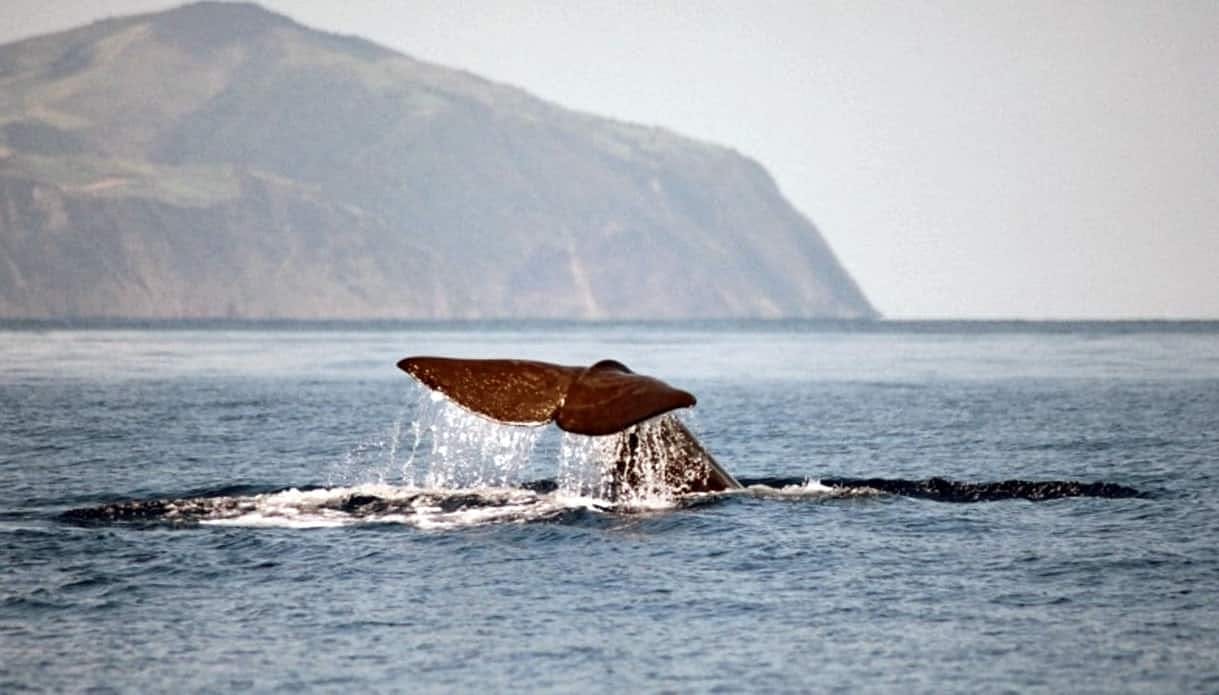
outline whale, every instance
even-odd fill
[[[428,388],[440,393],[470,411],[500,423],[538,425],[553,423],[566,432],[592,436],[614,436],[611,501],[651,494],[677,498],[692,493],[722,493],[754,486],[783,487],[807,482],[803,478],[738,479],[721,466],[677,417],[666,416],[674,411],[695,406],[697,398],[658,379],[635,373],[621,362],[606,359],[585,367],[512,359],[470,359],[418,356],[401,359],[397,366]],[[1010,499],[1042,500],[1082,496],[1116,498],[1140,496],[1138,489],[1106,482],[1004,480],[995,482],[964,482],[935,477],[924,480],[875,478],[823,477],[817,481],[825,487],[890,494],[948,502],[980,502]],[[641,424],[652,423],[644,432]]]
[[[1041,501],[1072,497],[1126,498],[1146,496],[1135,488],[1104,482],[1006,480],[994,482],[966,482],[934,477],[924,480],[886,478],[800,477],[739,478],[725,470],[674,413],[697,405],[694,395],[652,377],[635,373],[621,362],[606,359],[586,367],[513,359],[467,359],[419,356],[400,359],[398,367],[429,389],[480,416],[502,424],[540,426],[550,424],[572,434],[605,438],[611,482],[604,505],[599,501],[594,508],[604,511],[631,511],[633,501],[662,497],[682,507],[728,497],[735,490],[762,497],[807,489],[817,495],[830,488],[846,496],[896,495],[942,502],[969,503],[1019,499]],[[338,515],[346,519],[408,519],[429,515],[504,508],[509,519],[521,509],[543,505],[543,496],[559,490],[558,480],[544,479],[515,484],[514,490],[404,489],[388,494],[380,489],[301,487],[257,489],[228,486],[202,494],[113,502],[61,512],[60,520],[75,524],[150,523],[175,525],[231,521],[253,513],[272,513],[279,505],[293,508],[284,518],[293,522],[301,515],[321,514],[329,524]]]
[[[706,449],[679,419],[668,415],[674,411],[695,406],[695,396],[650,376],[638,374],[619,361],[605,359],[587,367],[514,359],[470,359],[424,356],[402,358],[396,365],[426,387],[445,396],[466,409],[502,424],[539,426],[552,423],[565,432],[587,436],[612,437],[613,465],[610,493],[612,500],[659,493],[665,496],[723,492],[744,487]]]

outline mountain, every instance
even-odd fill
[[[771,177],[756,163],[730,150],[649,128],[566,110],[515,88],[419,61],[360,39],[318,32],[254,5],[203,2],[160,13],[108,19],[81,28],[0,46],[0,317],[259,318],[565,318],[874,317],[875,312],[814,227],[782,197]]]

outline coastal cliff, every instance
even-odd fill
[[[620,319],[873,317],[876,313],[813,225],[787,202],[763,167],[730,149],[695,141],[663,130],[612,121],[558,107],[515,88],[410,58],[363,40],[316,31],[253,5],[199,3],[160,13],[117,18],[0,47],[0,318],[523,318]]]

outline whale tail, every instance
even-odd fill
[[[619,438],[615,460],[614,499],[663,497],[691,493],[719,492],[743,486],[716,461],[679,419],[672,417],[662,417],[647,427],[632,427]]]
[[[522,360],[492,359],[464,359],[418,356],[401,359],[397,366],[429,388],[444,394],[466,409],[502,423],[538,425],[553,422],[563,431],[590,436],[620,435],[616,444],[615,497],[648,491],[681,494],[689,492],[715,492],[742,487],[715,460],[677,418],[663,418],[645,429],[637,425],[680,408],[691,407],[697,402],[693,395],[651,377],[637,374],[621,363],[607,359],[585,368]]]

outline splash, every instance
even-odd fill
[[[690,459],[701,454],[691,451],[680,443],[686,440],[677,436],[679,422],[674,415],[664,415],[640,424],[624,433],[623,441],[619,442],[620,475],[616,476],[619,489],[615,491],[620,501],[629,506],[649,507],[658,504],[671,504],[676,495],[687,489],[701,469],[690,464]]]
[[[500,488],[518,484],[535,448],[542,428],[498,423],[469,412],[441,394],[433,393],[421,403],[411,427],[413,439],[410,457],[401,465],[401,479],[408,486],[429,489],[485,488]]]
[[[557,492],[565,497],[610,500],[614,492],[614,457],[619,447],[622,434],[594,437],[563,432],[559,450],[558,473],[556,477]]]
[[[523,426],[500,423],[468,411],[438,391],[422,390],[383,433],[350,449],[327,478],[327,488],[370,484],[399,486],[413,490],[444,491],[480,489],[491,490],[517,487],[527,482],[524,478],[537,452],[539,440],[554,427]],[[543,457],[539,467],[547,478],[553,470],[557,496],[603,503],[613,500],[616,506],[630,508],[671,507],[676,496],[674,485],[684,473],[684,458],[691,454],[672,442],[673,428],[680,426],[676,414],[669,413],[608,436],[589,436],[562,432],[554,458]]]
[[[326,487],[338,487],[359,484],[391,484],[399,481],[399,467],[397,460],[403,437],[403,425],[411,409],[411,405],[404,405],[389,427],[381,434],[355,445],[345,453],[341,460],[331,464],[326,476]],[[417,433],[415,439],[415,446],[419,445]],[[418,411],[418,403],[414,409]],[[413,429],[416,423],[412,423]]]
[[[590,437],[565,433],[560,451],[558,487],[565,494],[608,501],[613,500],[616,507],[627,509],[671,508],[701,473],[701,468],[690,465],[690,458],[703,455],[681,444],[687,439],[676,435],[681,425],[677,416],[671,413],[654,418],[612,435],[597,437]]]
[[[540,435],[539,428],[510,425],[494,422],[469,412],[439,393],[424,391],[411,403],[404,406],[401,413],[383,433],[354,446],[333,466],[327,478],[327,488],[367,484],[394,485],[415,489],[442,489],[501,488],[520,484],[522,475],[529,463]]]
[[[391,485],[366,484],[352,487],[322,488],[301,490],[296,488],[254,495],[220,496],[120,502],[97,507],[68,510],[60,518],[73,523],[88,524],[128,523],[147,524],[299,528],[321,528],[368,524],[402,524],[424,529],[438,529],[506,522],[526,522],[550,519],[566,514],[576,507],[594,508],[590,505],[574,504],[521,488],[462,490],[423,490]]]
[[[673,428],[680,422],[675,414],[666,414],[609,436],[587,436],[558,431],[554,428],[508,425],[472,413],[438,392],[424,391],[413,405],[414,417],[407,425],[403,416],[381,438],[353,449],[345,459],[346,482],[363,477],[367,484],[398,486],[399,494],[415,495],[419,493],[446,496],[474,495],[490,500],[503,493],[518,494],[543,434],[551,430],[561,434],[554,457],[540,462],[546,474],[557,467],[553,487],[544,504],[530,507],[549,509],[552,504],[562,508],[627,511],[674,508],[679,496],[671,484],[685,471],[684,458],[691,454],[670,442]],[[513,517],[508,509],[485,509],[479,512],[464,511],[458,516],[467,521],[476,516]],[[419,526],[431,523],[432,516],[415,514],[410,522]],[[352,471],[363,463],[373,475],[360,476]],[[454,515],[447,513],[441,524],[454,522]],[[281,522],[284,515],[276,513],[276,524]],[[228,518],[221,523],[239,523]],[[400,451],[404,460],[394,459]]]
[[[399,486],[365,485],[356,487],[301,491],[293,489],[280,492],[228,500],[211,500],[210,508],[179,507],[175,511],[180,519],[206,525],[256,527],[318,528],[366,524],[402,524],[424,529],[445,529],[494,523],[536,521],[562,514],[564,508],[531,491],[518,489],[488,490],[456,490],[425,492]]]
[[[801,500],[828,498],[875,497],[883,494],[874,489],[865,487],[854,488],[829,486],[814,478],[805,478],[800,480],[766,480],[754,481],[747,479],[742,480],[744,487],[741,494],[755,498]]]
[[[341,474],[328,476],[328,487],[368,484],[399,486],[412,491],[497,490],[522,486],[538,449],[538,444],[547,431],[561,434],[557,448],[547,448],[537,468],[547,478],[554,474],[554,495],[578,505],[589,504],[626,509],[672,508],[697,468],[688,465],[691,457],[703,454],[683,446],[684,437],[675,436],[682,422],[675,413],[668,413],[608,436],[590,436],[561,432],[552,427],[523,426],[500,423],[471,412],[437,391],[422,390],[383,434],[350,450],[340,464]]]

